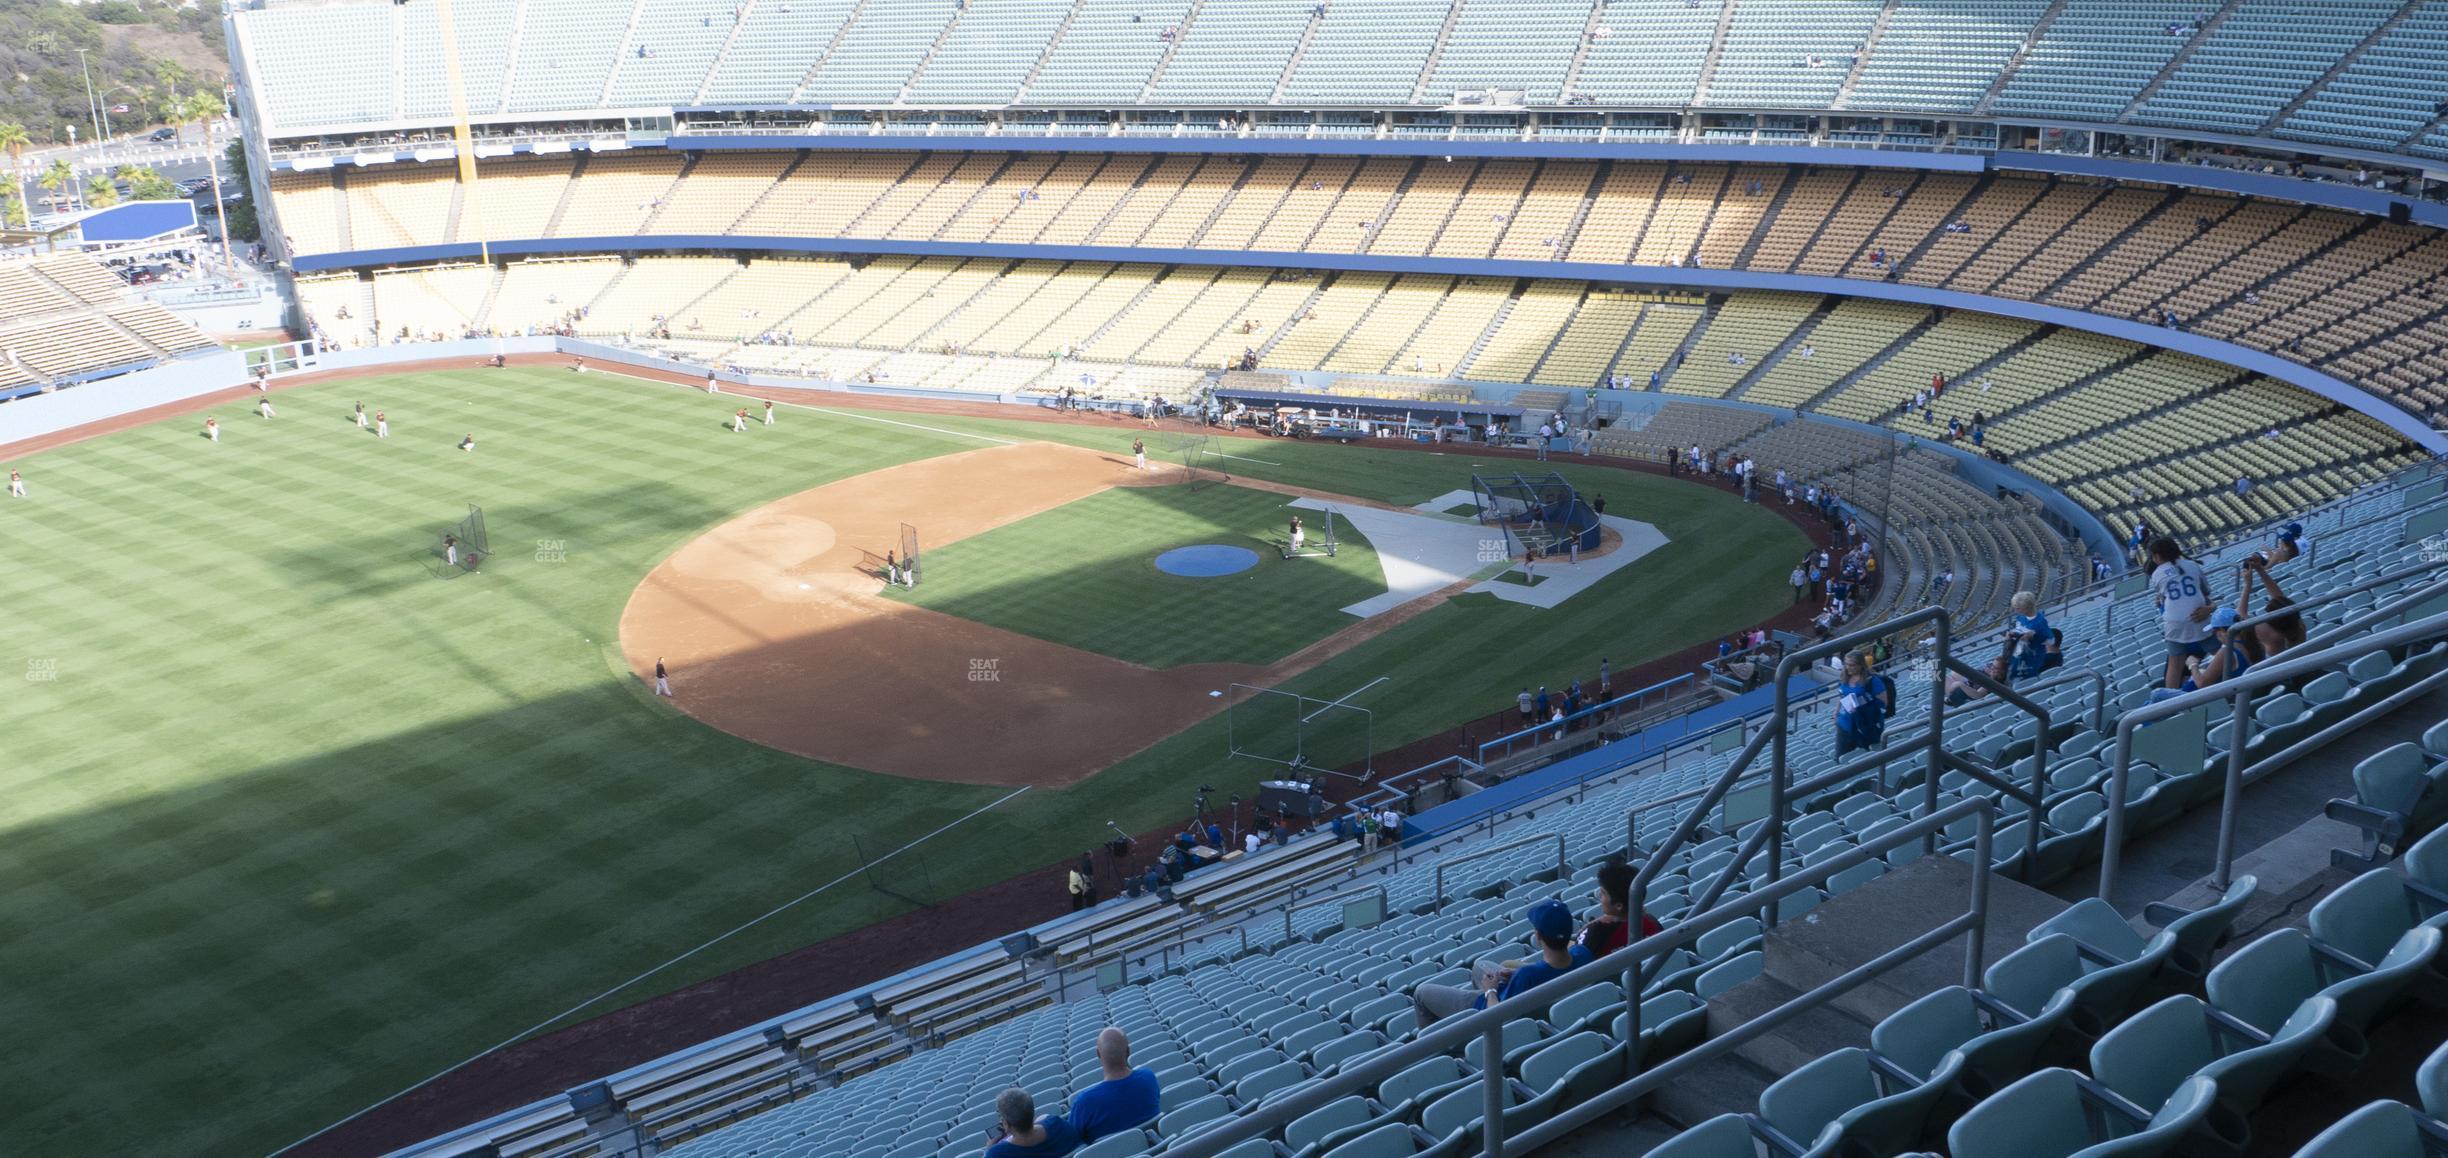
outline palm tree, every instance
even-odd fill
[[[95,174],[85,186],[84,195],[86,203],[91,208],[103,208],[117,204],[119,197],[117,190],[109,175]]]
[[[27,223],[25,208],[19,193],[12,187],[0,187],[0,227],[24,227]]]
[[[16,201],[21,214],[28,199],[26,191],[23,161],[25,152],[33,144],[23,124],[12,122],[0,123],[0,149],[4,149],[10,157],[16,177]]]
[[[73,168],[65,158],[55,158],[36,181],[43,189],[73,197],[77,184],[77,178]]]
[[[113,173],[113,182],[128,186],[130,200],[164,200],[175,199],[179,196],[176,187],[154,169],[126,163]]]
[[[197,91],[184,100],[173,102],[169,110],[173,128],[180,128],[189,123],[201,124],[204,132],[205,154],[219,227],[221,251],[225,273],[234,275],[229,249],[229,239],[226,209],[223,203],[220,176],[220,158],[213,150],[212,127],[227,110],[227,103],[221,95],[206,91]]]

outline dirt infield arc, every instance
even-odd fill
[[[1236,682],[1274,684],[1385,630],[1451,594],[1443,592],[1360,622],[1273,665],[1201,664],[1155,670],[882,597],[875,569],[907,523],[920,527],[925,545],[936,548],[1116,487],[1178,482],[1178,472],[1143,473],[1117,455],[1045,442],[978,449],[895,466],[805,491],[741,515],[682,546],[642,581],[621,616],[621,647],[630,667],[646,679],[659,656],[668,664],[677,707],[713,727],[792,754],[891,775],[986,784],[1051,786],[1076,782],[1221,710],[1226,701],[1209,694]]]

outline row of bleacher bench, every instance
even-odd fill
[[[2021,175],[1902,174],[1877,170],[1626,162],[1095,155],[819,153],[674,154],[626,152],[566,161],[486,160],[454,215],[454,171],[446,165],[275,174],[275,205],[292,253],[317,254],[474,240],[716,234],[1335,253],[1702,266],[1896,281],[2159,321],[2172,313],[2186,329],[2308,362],[2421,410],[2448,402],[2448,240],[2434,230],[2331,210],[2172,189]],[[1811,314],[1801,303],[1764,299],[1719,341],[1760,357]],[[2028,335],[1996,318],[1963,336],[2001,349]],[[1726,375],[1696,370],[1679,389],[1722,394]],[[1865,315],[1910,319],[1910,310],[1882,302]]]
[[[1879,423],[1920,439],[1944,439],[1950,423],[1983,425],[1984,448],[2071,494],[2122,531],[2139,519],[2189,533],[2217,533],[2317,504],[2412,459],[2406,443],[2374,421],[2287,386],[2190,355],[1965,312],[1938,320],[1921,307],[1750,291],[1716,301],[1623,293],[1580,283],[1410,275],[1298,275],[1199,267],[894,257],[869,261],[654,257],[458,265],[300,280],[297,291],[317,337],[339,347],[479,334],[560,332],[627,339],[690,360],[756,372],[1001,395],[1066,388],[1117,400],[1189,396],[1207,369],[1252,355],[1266,368],[1332,371],[1376,396],[1462,397],[1454,378],[1581,387],[1613,380],[1640,390],[1657,374],[1666,393],[1717,396]],[[1754,413],[1670,402],[1665,427],[1599,431],[1593,449],[1647,458],[1666,445],[1727,449],[1766,423]],[[1789,448],[1745,450],[1800,475],[1830,469]],[[1956,383],[1922,412],[1901,409],[1935,372]],[[1772,314],[1797,320],[1790,334],[1758,334],[1745,321]],[[1357,385],[1418,378],[1417,386]]]

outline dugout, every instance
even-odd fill
[[[1245,404],[1253,419],[1272,417],[1285,407],[1318,411],[1322,419],[1315,429],[1305,423],[1297,425],[1295,436],[1328,435],[1323,415],[1338,410],[1374,427],[1388,427],[1425,439],[1438,427],[1467,429],[1472,440],[1484,439],[1487,426],[1500,419],[1517,426],[1524,413],[1521,407],[1472,402],[1452,402],[1351,396],[1227,385],[1218,387],[1212,395],[1220,408],[1229,411],[1235,403]]]

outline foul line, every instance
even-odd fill
[[[1280,466],[1284,464],[1236,455],[1224,452],[1214,452],[1216,457],[1226,458],[1272,466]]]
[[[1303,724],[1309,723],[1329,710],[1339,706],[1344,706],[1345,702],[1387,681],[1390,677],[1380,676],[1366,684],[1329,702],[1299,721]]]
[[[1023,786],[867,864],[863,864],[811,890],[588,999],[428,1077],[272,1152],[275,1156],[293,1150],[499,1050],[504,1049],[601,1002],[658,973],[810,899],[1028,791],[1030,786]]]
[[[949,436],[970,438],[1002,445],[1021,445],[1020,441],[964,431],[960,431],[883,418],[836,408],[780,399],[770,399],[778,405],[833,416],[901,427]],[[589,373],[597,373],[686,390],[695,393],[703,393],[702,388],[692,384],[671,382],[616,370],[590,369]],[[762,395],[737,395],[766,400]]]

